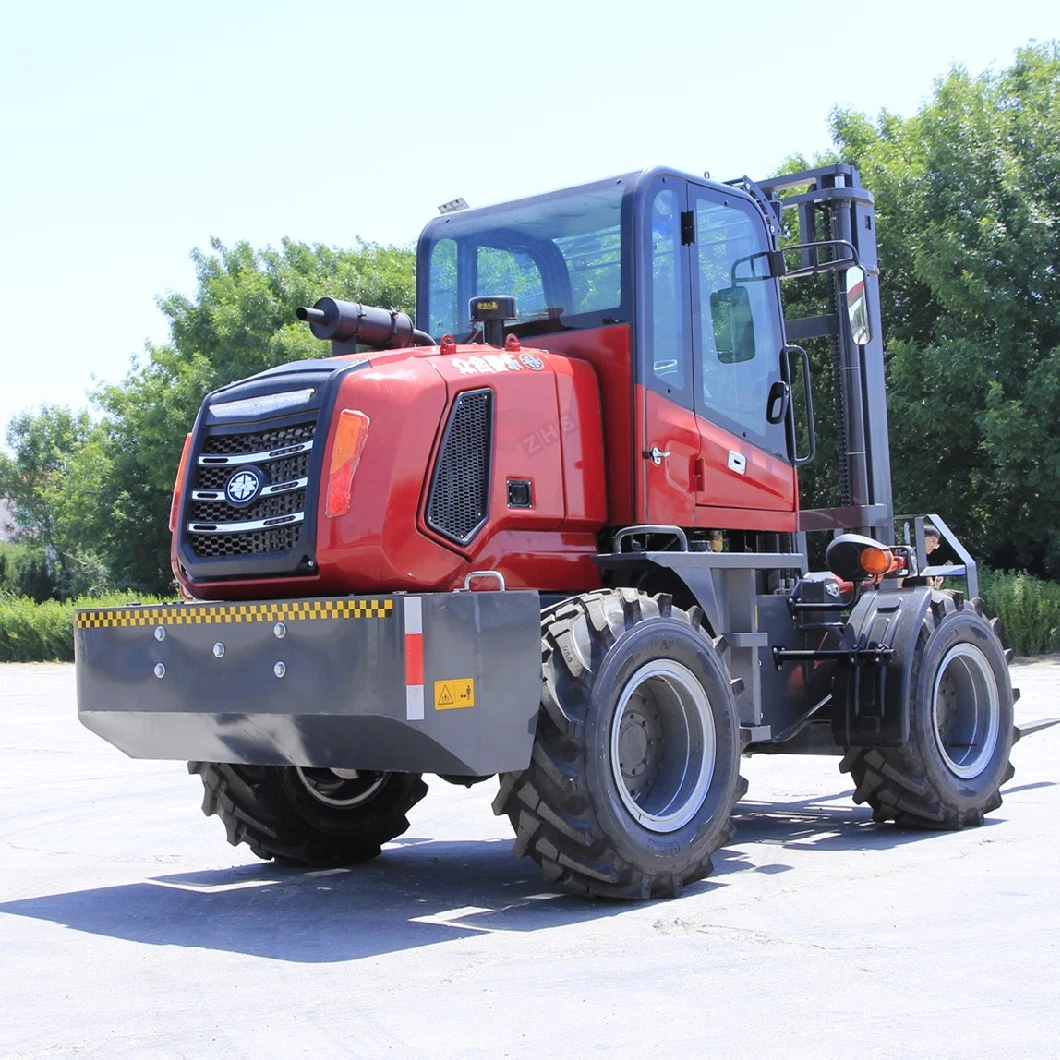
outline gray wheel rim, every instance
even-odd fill
[[[324,804],[339,808],[349,808],[368,801],[378,790],[386,780],[388,773],[366,772],[355,778],[340,775],[327,768],[310,768],[296,767],[296,772],[303,785],[312,797]]]
[[[987,658],[979,648],[969,644],[959,644],[947,650],[935,675],[932,704],[932,719],[936,746],[947,768],[960,779],[974,779],[984,771],[996,748],[1000,724],[1000,698],[994,672]]]
[[[639,668],[624,685],[612,722],[610,738],[611,770],[621,803],[638,824],[652,832],[667,833],[680,829],[690,821],[700,809],[712,779],[716,762],[716,733],[713,715],[704,687],[686,667],[672,660],[655,660]]]

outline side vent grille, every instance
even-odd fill
[[[445,431],[432,477],[428,496],[426,522],[431,529],[461,545],[468,544],[487,520],[492,450],[492,416],[493,394],[489,389],[462,392],[456,397]]]

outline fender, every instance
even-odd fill
[[[908,745],[914,674],[912,669],[917,641],[932,599],[932,590],[926,586],[895,591],[869,591],[864,594],[853,609],[843,635],[842,647],[862,650],[874,647],[891,649],[893,653],[878,663],[864,659],[840,659],[833,685],[832,730],[836,743],[843,747],[896,747]]]

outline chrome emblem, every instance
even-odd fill
[[[520,357],[520,361],[528,368],[535,371],[539,371],[543,369],[544,363],[540,358],[533,354],[529,353],[523,353]]]
[[[244,507],[252,502],[258,496],[263,483],[262,475],[255,469],[241,469],[229,479],[225,487],[225,496],[229,503],[236,507]]]

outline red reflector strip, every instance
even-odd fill
[[[406,701],[406,720],[424,720],[424,662],[422,620],[422,600],[418,597],[405,597],[404,602],[404,630]]]
[[[423,649],[423,641],[422,634],[406,634],[405,641],[405,677],[407,685],[424,685]]]

